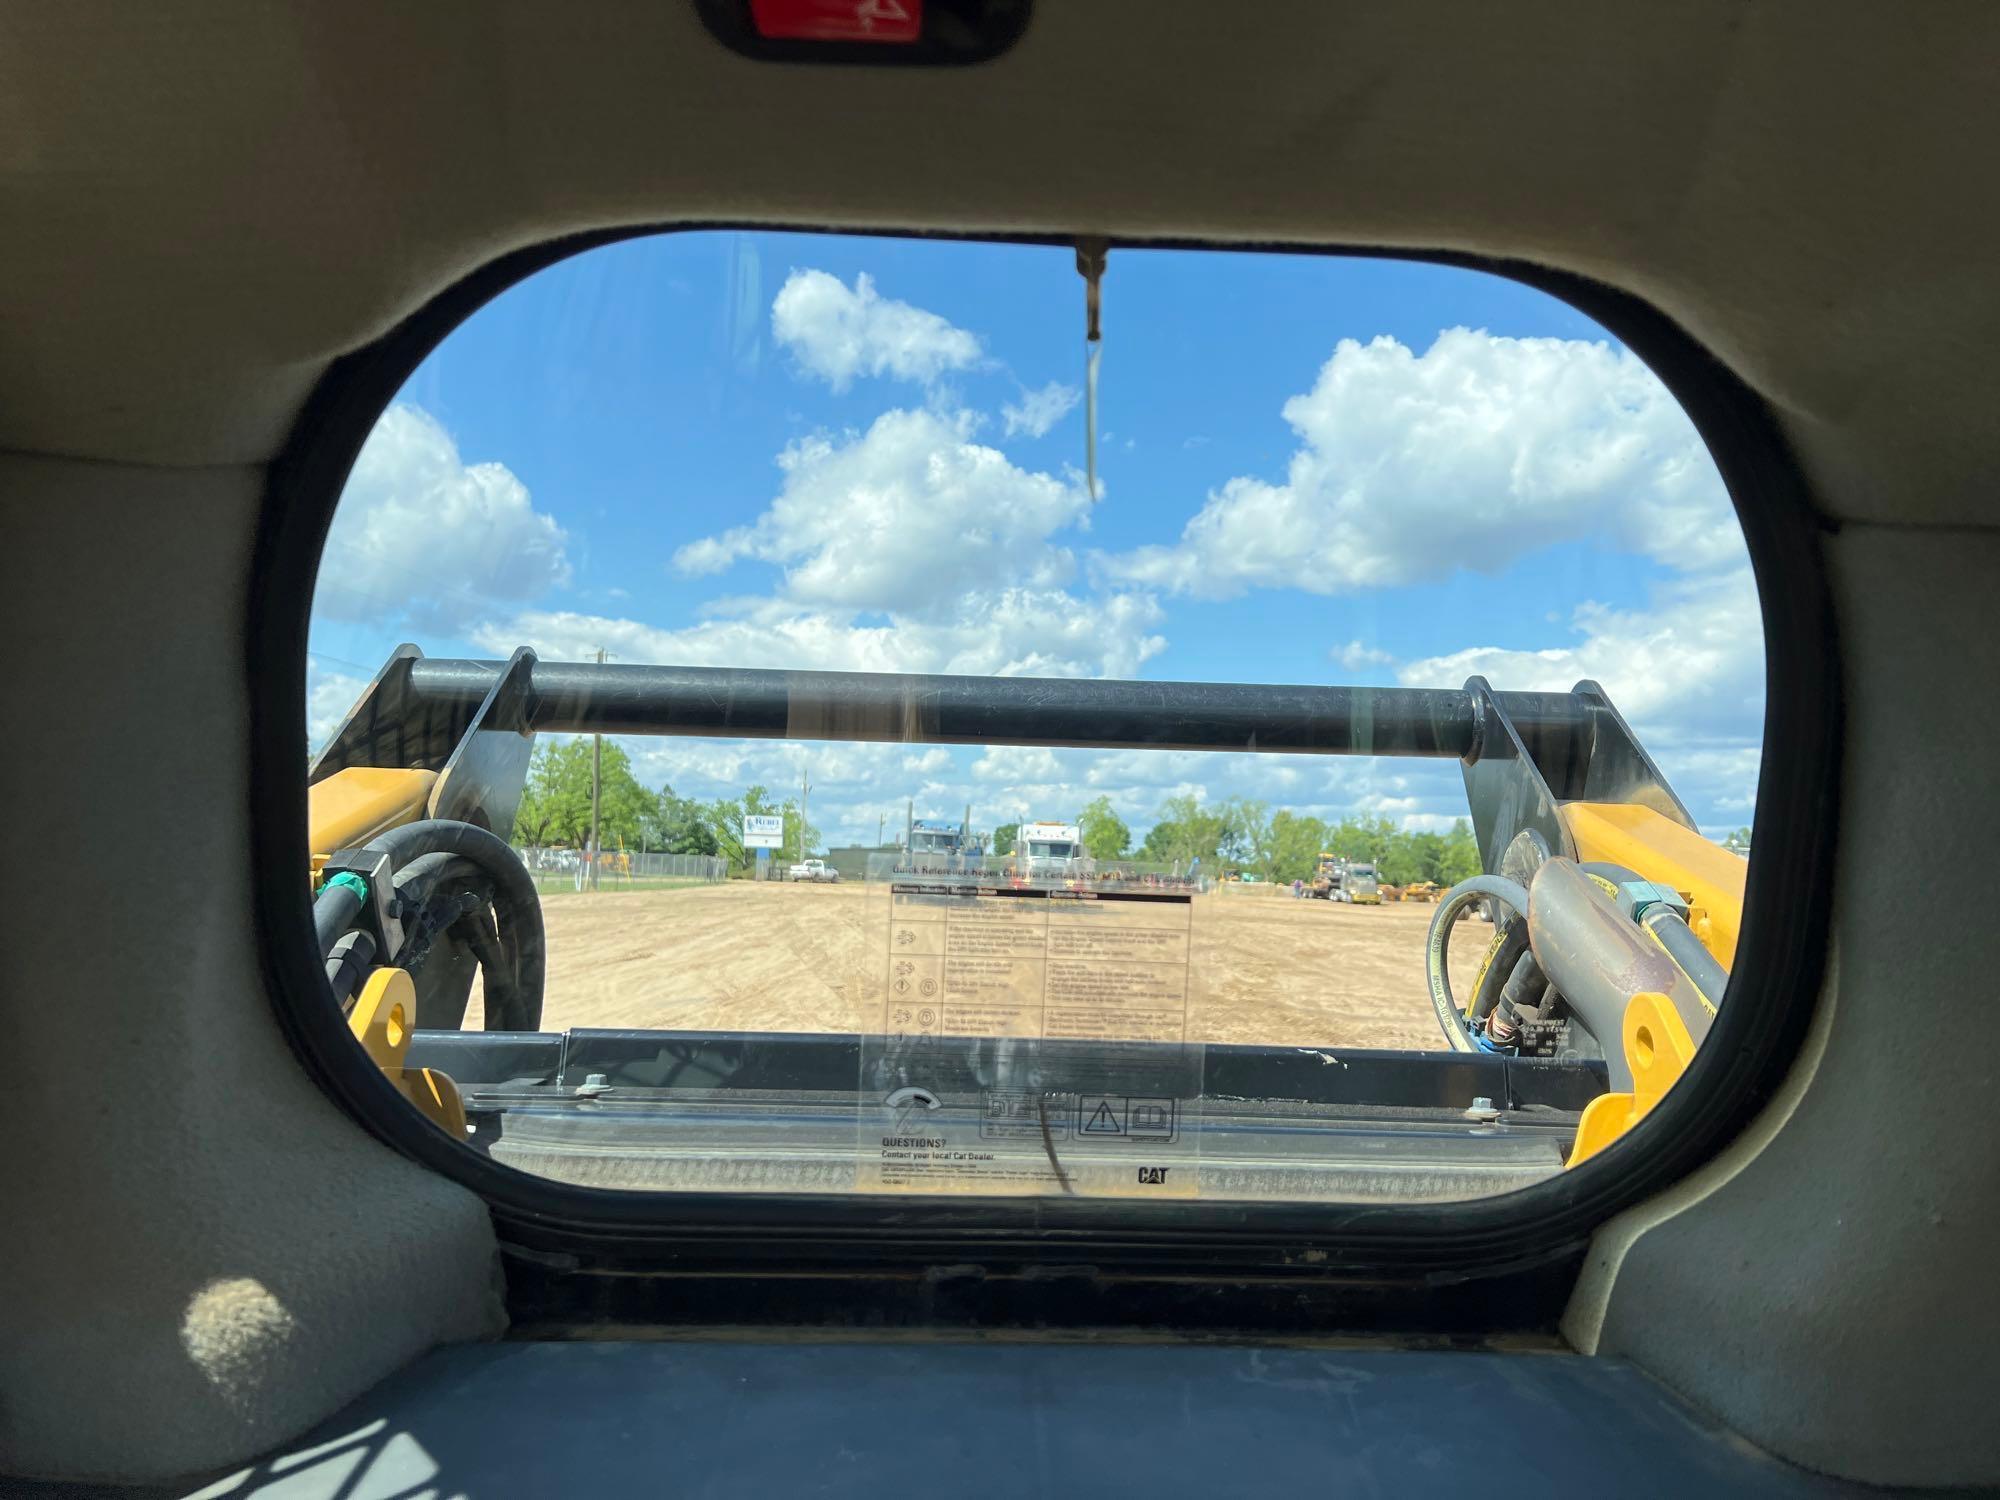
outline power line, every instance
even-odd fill
[[[309,649],[306,653],[309,658],[364,674],[371,674],[375,669],[322,652]]]

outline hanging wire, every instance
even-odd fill
[[[1076,265],[1086,284],[1086,470],[1089,495],[1094,503],[1098,497],[1096,467],[1098,432],[1098,389],[1102,344],[1101,321],[1101,283],[1108,259],[1108,239],[1101,237],[1084,237],[1076,240]]]

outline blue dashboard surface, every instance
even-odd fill
[[[1065,1500],[1272,1495],[1480,1496],[1827,1496],[1863,1491],[1784,1465],[1714,1424],[1629,1365],[1554,1353],[1439,1352],[1119,1342],[815,1342],[805,1337],[756,1341],[513,1342],[439,1349],[377,1387],[315,1433],[252,1467],[191,1492],[208,1500],[393,1500],[535,1496],[847,1497],[922,1496]]]

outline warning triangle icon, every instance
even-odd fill
[[[1083,1127],[1084,1133],[1123,1134],[1122,1125],[1109,1108],[1108,1102],[1101,1101],[1094,1112]]]

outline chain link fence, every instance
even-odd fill
[[[517,850],[541,892],[601,890],[669,889],[689,885],[719,883],[728,877],[728,861],[718,856],[604,850],[599,856],[593,873],[588,855],[573,848],[528,848]]]

